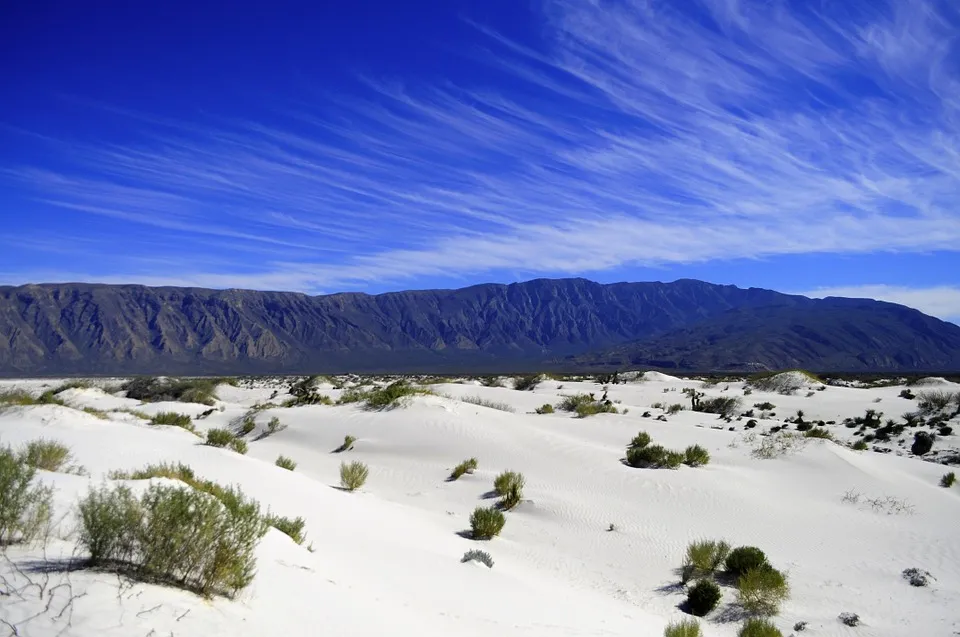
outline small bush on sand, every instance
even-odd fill
[[[855,442],[851,447],[854,450],[859,451],[868,450],[868,443],[862,439]]]
[[[279,467],[290,471],[294,471],[296,469],[297,463],[292,459],[283,455],[279,455],[274,464]]]
[[[188,488],[154,484],[138,500],[126,486],[102,487],[90,491],[80,503],[80,544],[90,553],[93,566],[118,568],[140,580],[165,582],[208,596],[220,594],[231,596],[252,582],[255,571],[255,547],[268,529],[257,504],[248,500],[238,491],[232,508],[208,494]]]
[[[126,396],[144,402],[173,401],[204,404],[208,406],[213,406],[217,398],[216,391],[217,386],[221,384],[236,384],[234,380],[219,378],[191,378],[187,379],[167,378],[141,377],[130,380],[121,387],[126,391]]]
[[[710,454],[705,448],[699,445],[691,445],[686,448],[684,452],[684,458],[683,463],[691,467],[699,467],[708,464],[710,460]]]
[[[787,578],[783,573],[768,565],[764,565],[749,569],[737,579],[737,599],[742,608],[752,615],[763,616],[772,616],[778,614],[781,604],[789,597],[789,589]]]
[[[365,393],[364,400],[366,409],[375,410],[383,410],[401,406],[406,398],[418,395],[424,395],[432,393],[428,390],[420,387],[415,387],[403,380],[398,380],[384,387],[373,389]]]
[[[823,439],[833,441],[834,438],[830,431],[824,428],[820,427],[816,427],[811,429],[804,432],[804,438],[810,438]]]
[[[955,472],[949,472],[943,475],[939,483],[941,487],[945,488],[949,488],[953,486],[956,481],[956,477]]]
[[[727,572],[734,576],[738,577],[744,574],[749,570],[758,568],[767,564],[767,559],[763,551],[756,547],[750,546],[740,546],[731,551],[725,560],[725,567]]]
[[[304,531],[305,521],[301,516],[294,519],[278,516],[271,514],[267,514],[264,518],[266,524],[289,536],[292,540],[298,544],[303,544],[306,538]]]
[[[631,441],[628,446],[628,449],[641,449],[646,447],[651,444],[652,440],[651,436],[644,431],[640,431]]]
[[[342,444],[338,448],[333,451],[336,453],[341,453],[353,449],[353,446],[357,439],[351,435],[346,435]]]
[[[506,412],[511,413],[515,412],[515,409],[507,403],[485,399],[479,396],[465,396],[460,398],[461,401],[466,403]]]
[[[254,431],[256,425],[254,419],[248,417],[243,420],[240,430],[242,435],[247,435]]]
[[[542,380],[542,375],[536,374],[538,375],[528,375],[519,377],[514,380],[514,389],[520,391],[529,391],[534,389]]]
[[[51,472],[61,472],[68,467],[68,463],[71,459],[71,453],[68,447],[56,441],[39,439],[27,443],[21,454],[23,460],[28,465],[33,468]]]
[[[725,541],[702,540],[693,542],[688,545],[684,565],[685,570],[689,565],[692,577],[707,577],[713,575],[723,564],[730,552],[731,546]]]
[[[231,444],[235,439],[233,433],[226,429],[215,428],[207,430],[206,440],[205,444],[210,446],[219,447],[225,447]]]
[[[627,449],[626,456],[626,462],[629,466],[637,468],[667,468],[674,469],[679,467],[683,462],[685,458],[684,453],[669,450],[659,445],[649,445],[641,447],[632,446]]]
[[[685,610],[691,614],[701,617],[706,615],[717,606],[722,596],[719,586],[713,581],[706,579],[700,579],[694,586],[689,589],[685,605]]]
[[[37,399],[27,392],[22,390],[9,390],[0,392],[0,405],[7,406],[27,406],[37,404]]]
[[[463,475],[472,473],[478,468],[478,462],[476,458],[470,458],[460,463],[455,467],[450,476],[450,480],[454,481]]]
[[[365,483],[369,474],[369,470],[366,465],[359,461],[355,461],[350,463],[341,462],[340,473],[340,478],[341,486],[345,489],[352,492],[362,487]]]
[[[911,446],[911,452],[916,455],[923,455],[931,451],[935,439],[934,435],[924,431],[920,431],[915,434],[913,442]]]
[[[701,632],[699,623],[696,620],[688,619],[673,623],[670,623],[664,630],[663,637],[701,637]]]
[[[729,417],[736,415],[740,410],[742,403],[741,399],[736,397],[715,397],[701,399],[698,403],[696,411],[716,414]]]
[[[535,409],[535,413],[542,415],[545,414],[551,414],[555,413],[554,407],[551,404],[547,403]]]
[[[248,451],[248,446],[247,442],[239,438],[235,438],[229,442],[229,448],[234,451],[244,456]]]
[[[498,475],[494,483],[494,491],[501,497],[497,505],[504,510],[509,510],[515,507],[521,502],[525,483],[524,475],[510,471]]]
[[[14,543],[31,542],[44,532],[51,520],[53,490],[49,487],[33,484],[37,469],[29,464],[23,454],[16,453],[8,447],[0,448],[0,548]]]
[[[500,534],[505,524],[505,517],[501,511],[494,507],[477,507],[471,516],[470,521],[472,537],[477,540],[489,540]]]
[[[479,562],[485,565],[489,568],[493,568],[494,562],[490,554],[485,551],[473,549],[465,552],[461,559],[461,563],[465,563],[473,561]]]
[[[180,427],[190,431],[194,431],[194,426],[189,415],[172,412],[159,412],[150,419],[149,425],[163,425]]]
[[[772,622],[766,619],[758,618],[751,618],[746,621],[738,633],[736,637],[783,637],[782,633],[776,627]]]

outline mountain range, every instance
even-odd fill
[[[483,284],[460,289],[409,291],[375,295],[348,293],[314,296],[298,293],[74,283],[0,287],[0,374],[7,376],[93,374],[243,374],[369,372],[530,371],[552,369],[614,369],[647,367],[687,371],[779,369],[797,367],[823,371],[960,371],[960,327],[900,305],[864,299],[812,299],[760,289],[691,281],[600,284],[583,279],[537,280],[513,284]]]

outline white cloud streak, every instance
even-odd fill
[[[545,0],[543,46],[532,49],[483,30],[491,46],[483,59],[524,86],[508,95],[484,86],[404,87],[366,80],[364,98],[335,96],[323,107],[284,114],[285,125],[242,121],[181,125],[166,120],[139,144],[75,144],[67,158],[74,170],[10,166],[1,176],[29,185],[40,200],[80,213],[153,228],[175,255],[184,236],[203,236],[214,246],[238,245],[236,265],[165,276],[149,270],[110,273],[97,279],[315,291],[454,273],[466,276],[506,271],[534,275],[588,274],[626,265],[660,265],[793,254],[952,251],[960,244],[960,217],[955,208],[960,181],[960,80],[952,60],[960,19],[947,4],[924,1],[819,5],[797,11],[796,3],[701,0],[708,17],[686,15],[666,1]],[[251,269],[244,245],[262,256]]]
[[[908,306],[944,320],[960,323],[960,287],[946,285],[918,288],[881,284],[845,286],[822,288],[800,293],[811,298],[824,298],[830,296],[856,298],[868,298],[896,303]]]

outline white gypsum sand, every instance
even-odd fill
[[[7,547],[0,569],[6,589],[21,592],[0,598],[0,620],[19,627],[19,635],[383,635],[660,636],[666,623],[688,617],[676,607],[684,598],[676,575],[689,541],[708,538],[761,547],[774,565],[790,574],[791,595],[774,621],[787,636],[796,622],[806,621],[808,634],[828,637],[950,635],[960,629],[960,555],[960,487],[941,488],[938,480],[951,468],[911,456],[912,427],[864,452],[825,440],[803,438],[780,458],[758,459],[753,450],[774,437],[763,435],[803,410],[803,421],[836,421],[826,427],[841,444],[864,437],[842,423],[872,409],[899,422],[918,402],[898,396],[905,386],[824,388],[803,380],[791,395],[755,390],[744,396],[744,382],[709,384],[652,373],[640,381],[608,386],[608,397],[622,413],[577,418],[572,412],[536,415],[533,409],[578,393],[604,394],[598,383],[544,379],[530,392],[469,381],[432,386],[438,394],[407,397],[402,408],[368,412],[359,405],[251,408],[288,399],[286,380],[272,379],[219,387],[217,404],[142,403],[95,388],[66,390],[59,396],[67,405],[9,406],[0,411],[0,444],[16,447],[39,437],[64,443],[89,476],[39,472],[39,480],[55,487],[56,529],[44,543]],[[236,599],[206,599],[168,586],[131,582],[110,573],[53,568],[82,555],[76,546],[75,502],[115,470],[133,470],[158,462],[185,463],[200,477],[237,486],[275,514],[306,519],[307,542],[302,547],[272,528],[257,547],[257,577]],[[508,512],[501,536],[482,543],[462,536],[474,507],[495,502],[485,498],[497,474],[510,469],[525,474],[522,504]],[[640,429],[671,450],[698,443],[710,451],[711,462],[702,468],[634,469],[621,463],[626,445]],[[164,410],[191,415],[198,432],[238,424],[246,414],[255,420],[247,455],[202,445],[202,438],[175,426],[152,426],[120,409],[153,415]],[[767,401],[775,406],[749,430],[747,417],[725,421],[715,414],[692,412],[687,387],[711,397],[739,397],[741,413]],[[732,637],[740,624],[721,620],[735,593],[726,585],[720,608],[700,621],[705,637]],[[370,466],[369,480],[354,494],[338,490],[340,463],[356,459]],[[16,387],[38,395],[61,381],[0,381],[0,391]],[[900,575],[907,567],[929,571],[935,578],[927,587],[911,587]],[[471,456],[479,460],[478,470],[447,482],[452,467]],[[932,454],[955,454],[958,434],[937,436]],[[471,548],[490,552],[494,568],[459,560]],[[846,627],[836,618],[844,611],[861,616],[859,627]],[[911,389],[960,392],[959,385],[944,382]],[[466,402],[464,398],[508,404],[514,413]],[[351,451],[332,453],[348,434],[358,438]],[[280,454],[298,463],[292,472],[273,465]],[[284,428],[256,441],[276,416]],[[335,399],[344,392],[327,382],[318,391]],[[654,403],[683,405],[685,410],[668,415]],[[22,586],[28,580],[45,583],[44,594]],[[107,420],[79,410],[84,406],[105,411]]]

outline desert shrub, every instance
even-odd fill
[[[255,422],[253,418],[245,418],[241,426],[241,435],[247,435],[254,430],[256,426]]]
[[[486,377],[482,377],[480,380],[481,385],[485,387],[503,387],[503,381],[500,377],[494,376],[488,376]]]
[[[694,468],[708,464],[710,460],[710,454],[705,448],[699,445],[690,445],[684,451],[684,458],[683,463]]]
[[[647,432],[641,431],[633,438],[628,446],[628,449],[640,449],[646,447],[651,444],[652,440],[651,436]]]
[[[898,396],[902,398],[911,400],[915,398],[914,393],[909,389],[905,389],[900,392]]]
[[[568,395],[564,396],[560,403],[557,404],[557,408],[563,411],[572,412],[576,412],[581,405],[589,404],[597,401],[596,400],[593,394],[582,393],[580,394]]]
[[[773,427],[770,432],[777,434],[749,439],[753,444],[751,451],[751,455],[757,458],[764,459],[775,459],[799,450],[807,440],[801,434],[785,431],[779,433],[779,428]]]
[[[601,413],[619,413],[618,409],[609,401],[599,401],[595,402],[579,404],[575,410],[578,418],[584,418]]]
[[[761,372],[753,375],[747,382],[754,388],[761,391],[777,392],[785,395],[789,395],[804,387],[810,382],[821,383],[821,379],[814,374],[804,370],[788,370],[783,372]]]
[[[489,540],[498,535],[502,530],[505,524],[505,517],[501,511],[494,507],[477,507],[472,514],[470,520],[471,529],[473,538],[479,540]]]
[[[234,451],[244,456],[248,451],[248,446],[247,442],[239,438],[235,438],[229,442],[229,448]]]
[[[654,468],[662,466],[668,452],[662,445],[648,445],[643,447],[632,447],[627,450],[626,458],[627,462],[631,467],[640,468]]]
[[[473,561],[479,562],[485,565],[489,568],[493,568],[494,562],[490,554],[485,551],[473,549],[465,552],[461,559],[461,563],[465,563]]]
[[[219,447],[225,447],[230,444],[236,439],[232,432],[226,429],[216,428],[207,430],[206,440],[205,444],[210,446]]]
[[[83,407],[82,411],[101,420],[107,420],[108,416],[106,411],[98,409],[91,407]]]
[[[700,540],[688,544],[684,567],[690,567],[692,577],[704,577],[712,575],[723,564],[730,552],[731,546],[725,541]]]
[[[681,452],[668,450],[664,456],[658,468],[676,469],[680,467],[685,458],[684,454]]]
[[[470,458],[458,464],[453,470],[450,476],[450,481],[455,481],[465,474],[473,473],[478,468],[478,460],[475,458]]]
[[[20,453],[24,462],[31,467],[41,470],[53,472],[58,472],[67,468],[67,464],[71,459],[71,453],[68,447],[59,442],[43,439],[38,439],[27,443],[25,447]]]
[[[935,579],[929,572],[924,570],[913,567],[902,571],[902,577],[908,581],[912,586],[919,587],[929,586],[929,579]]]
[[[159,412],[150,419],[149,425],[163,425],[180,427],[192,432],[194,428],[190,415],[182,414],[174,412]]]
[[[279,455],[274,464],[279,467],[290,471],[294,471],[296,469],[297,463],[292,459],[283,455]]]
[[[851,447],[854,450],[859,451],[868,450],[868,443],[862,439],[855,442]]]
[[[672,623],[665,627],[663,635],[666,637],[700,637],[702,635],[699,624],[696,620],[686,619],[678,622]]]
[[[485,399],[479,396],[465,396],[459,399],[463,402],[510,413],[515,412],[515,409],[507,403]]]
[[[819,439],[834,440],[833,436],[828,430],[823,428],[817,427],[804,432],[804,438],[814,438]]]
[[[917,394],[918,407],[922,413],[931,413],[944,410],[953,402],[958,400],[958,395],[950,392],[936,390],[932,391],[924,391]]]
[[[766,619],[758,618],[750,618],[743,625],[737,635],[737,637],[783,637],[782,633],[779,631],[773,623]]]
[[[535,413],[542,415],[545,414],[551,414],[555,412],[554,408],[551,404],[547,403],[535,409]]]
[[[0,405],[11,406],[26,406],[39,404],[39,400],[33,396],[28,392],[21,390],[8,390],[0,392]]]
[[[943,436],[951,435],[953,431],[952,427],[948,426],[943,426],[939,428],[938,433]]]
[[[255,570],[255,547],[266,531],[267,526],[257,503],[247,499],[236,490],[232,507],[205,493],[184,487],[153,484],[138,500],[125,485],[91,490],[80,503],[80,544],[90,553],[93,565],[118,567],[138,579],[166,582],[208,596],[219,594],[231,596],[252,582]]]
[[[911,452],[916,455],[923,455],[931,451],[934,441],[934,436],[928,432],[920,431],[915,434],[913,442],[911,446]]]
[[[939,485],[944,488],[950,488],[955,484],[956,480],[955,472],[948,472],[942,476]]]
[[[725,559],[725,567],[726,571],[735,576],[740,576],[752,569],[756,569],[767,564],[767,559],[763,551],[756,547],[750,546],[742,546],[733,549]]]
[[[354,436],[350,435],[346,435],[344,438],[344,442],[336,449],[333,451],[336,453],[341,453],[352,449],[354,444],[357,440]]]
[[[359,461],[355,461],[350,463],[341,462],[340,473],[340,478],[341,486],[345,489],[352,492],[364,485],[369,475],[369,470],[366,465]]]
[[[210,406],[214,405],[217,398],[216,387],[220,384],[235,384],[235,381],[219,378],[196,378],[188,379],[141,377],[130,380],[121,387],[126,392],[126,396],[144,402],[173,401],[204,404]]]
[[[306,538],[304,531],[305,521],[301,516],[293,519],[271,514],[267,514],[264,518],[265,523],[290,537],[296,544],[303,544]]]
[[[520,391],[529,391],[535,388],[542,380],[542,375],[539,374],[535,375],[527,375],[519,377],[514,380],[514,389]]]
[[[749,569],[737,579],[737,595],[738,603],[750,614],[762,616],[769,616],[776,615],[779,611],[780,605],[789,597],[789,588],[786,575],[767,564]]]
[[[696,411],[717,414],[729,417],[735,415],[740,409],[742,402],[740,398],[734,397],[715,397],[699,399]]]
[[[525,479],[522,474],[510,471],[506,471],[497,476],[494,482],[494,492],[501,497],[497,505],[506,510],[512,509],[522,501],[523,488],[525,485]]]
[[[403,380],[398,380],[384,387],[373,389],[365,393],[364,400],[366,409],[377,410],[382,410],[392,408],[400,405],[405,398],[417,395],[423,395],[432,393],[428,390],[423,388],[413,386]]]
[[[767,401],[767,402],[758,403],[754,404],[754,408],[755,408],[761,411],[773,411],[776,407],[775,405]]]
[[[37,468],[29,464],[22,453],[16,453],[8,447],[0,448],[0,547],[19,542],[31,542],[45,530],[51,519],[53,490],[49,487],[33,484]]]
[[[672,415],[684,410],[684,406],[679,403],[675,403],[666,408],[665,410],[667,414]]]
[[[702,579],[689,589],[685,605],[685,610],[691,614],[701,617],[713,610],[718,604],[722,596],[719,586],[713,581],[706,579]]]

